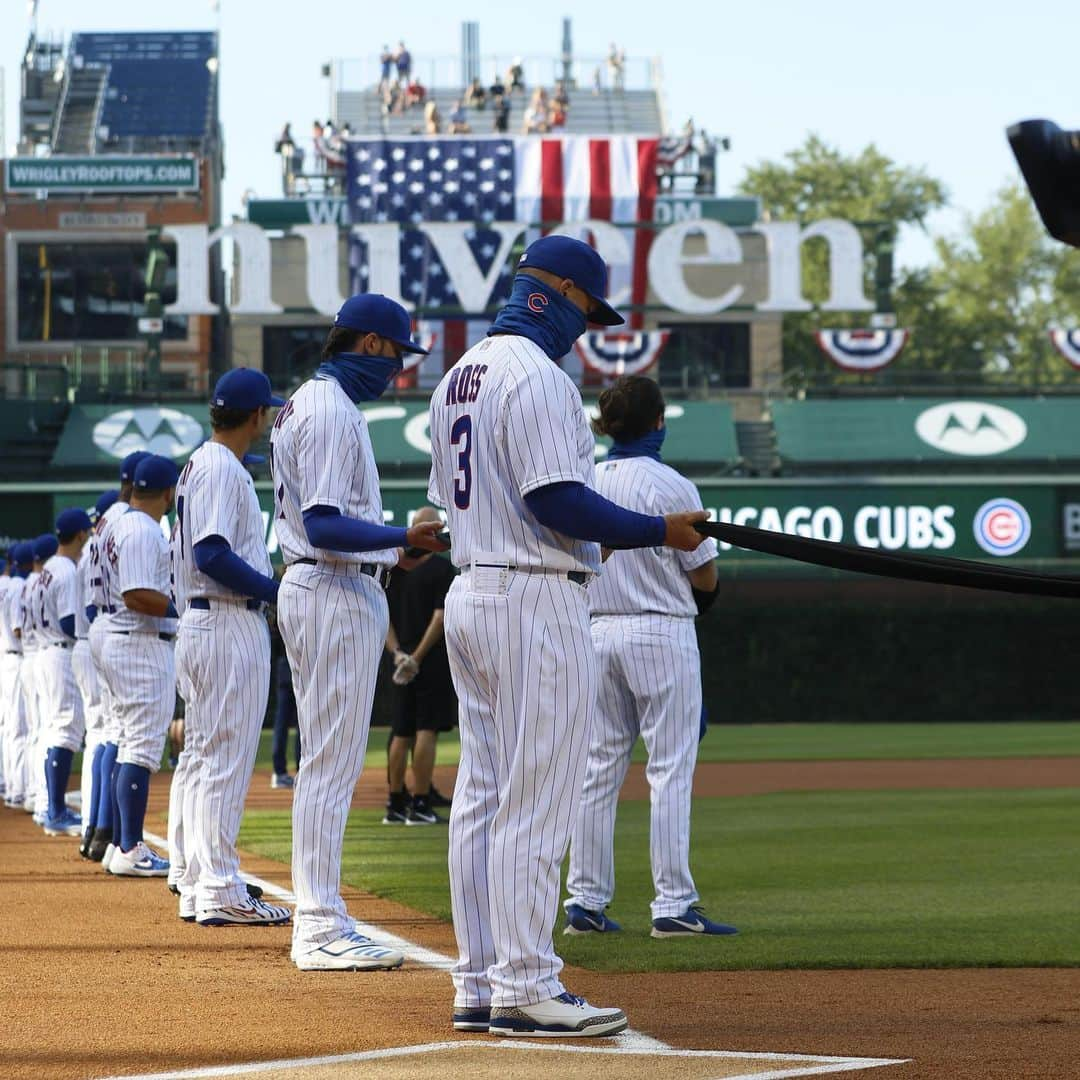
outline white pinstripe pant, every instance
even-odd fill
[[[559,876],[581,792],[595,700],[596,662],[590,640],[586,589],[554,574],[509,574],[505,591],[480,592],[475,571],[458,576],[446,602],[446,637],[453,679],[460,703],[461,756],[450,821],[449,864],[453,917],[460,957],[452,973],[458,1007],[507,1006],[536,1003],[561,994],[562,961],[555,952],[551,933],[558,914]]]
[[[154,773],[159,770],[168,727],[173,715],[175,703],[175,667],[173,643],[159,639],[158,634],[139,632],[128,635],[106,631],[102,636],[101,652],[106,684],[120,730],[117,763],[141,766]]]
[[[29,728],[25,761],[26,783],[26,796],[32,800],[35,810],[41,814],[48,803],[48,794],[45,776],[45,760],[48,747],[44,740],[47,728],[40,664],[42,647],[36,646],[23,654],[22,685]]]
[[[341,564],[332,571],[325,565],[296,564],[288,568],[278,596],[278,621],[293,676],[303,756],[294,786],[292,875],[297,904],[294,914],[293,959],[353,931],[354,924],[339,893],[343,838],[353,791],[361,772],[367,744],[377,673],[389,623],[385,593],[372,577],[360,574],[358,564]]]
[[[0,686],[2,693],[0,701],[3,711],[3,733],[5,748],[5,775],[6,797],[11,800],[22,799],[26,793],[26,771],[25,762],[27,747],[28,727],[27,716],[21,686],[22,655],[16,653],[5,653],[0,658]]]
[[[43,725],[43,741],[46,752],[52,747],[62,747],[76,753],[81,749],[85,732],[85,719],[81,697],[73,668],[71,648],[50,644],[41,649],[38,657],[40,688],[40,696],[46,721]]]
[[[583,793],[573,834],[568,879],[569,901],[593,911],[602,911],[611,901],[615,891],[614,830],[618,795],[627,771],[633,746],[640,732],[648,753],[647,777],[650,787],[650,857],[655,893],[651,908],[653,919],[680,915],[699,899],[689,867],[691,791],[699,738],[702,699],[699,654],[693,619],[649,614],[637,616],[599,616],[592,619],[592,637],[600,663],[600,686]]]
[[[186,865],[179,887],[194,890],[197,911],[245,903],[247,889],[240,875],[236,841],[257,752],[259,733],[266,709],[270,674],[270,639],[265,617],[239,603],[211,600],[212,610],[186,609],[180,623],[176,646],[177,686],[186,703],[184,760],[178,784],[176,774],[172,780],[182,792],[176,800],[170,799],[170,846],[181,848]],[[181,830],[178,836],[172,821],[172,812],[180,811]]]
[[[80,693],[85,721],[85,741],[80,782],[84,824],[89,818],[91,807],[93,758],[96,748],[102,741],[103,733],[99,684],[88,640],[80,637],[75,643],[71,653],[73,673]]]

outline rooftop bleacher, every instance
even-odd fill
[[[167,150],[204,151],[206,142],[217,137],[217,35],[211,32],[177,32],[173,33],[77,33],[71,38],[61,99],[53,131],[53,150],[60,153],[139,152]]]

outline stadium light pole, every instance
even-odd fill
[[[151,229],[148,238],[144,300],[145,314],[139,321],[138,331],[144,336],[146,344],[145,379],[146,389],[155,395],[160,393],[161,363],[161,345],[164,309],[162,293],[169,264],[168,255],[161,243],[160,229]]]

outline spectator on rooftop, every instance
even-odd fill
[[[401,104],[405,96],[396,81],[390,81],[383,85],[381,96],[382,100],[382,110],[384,117],[401,111]]]
[[[506,86],[497,71],[494,75],[492,83],[488,89],[488,93],[493,99],[500,96],[506,97]]]
[[[480,83],[479,77],[475,77],[471,82],[465,91],[464,100],[464,105],[480,110],[486,108],[487,98],[487,93]]]
[[[548,121],[548,101],[546,93],[543,88],[537,87],[524,114],[524,124],[523,129],[526,134],[535,133],[545,133],[549,130]]]
[[[625,66],[625,51],[618,48],[613,41],[610,46],[607,62],[613,87],[616,91],[621,92],[624,88]]]
[[[494,117],[493,130],[497,133],[506,133],[508,130],[510,111],[510,106],[506,97],[502,95],[498,95],[493,100]]]
[[[380,92],[391,80],[392,71],[394,64],[394,55],[389,49],[388,45],[384,44],[380,56],[380,66],[381,64],[379,87]]]
[[[425,125],[425,133],[431,135],[436,135],[441,134],[442,119],[436,103],[434,100],[427,102],[424,109]]]
[[[593,76],[593,94],[598,95],[602,92],[602,69],[598,64],[594,69]]]
[[[556,83],[555,89],[552,98],[554,102],[562,106],[564,110],[568,109],[570,102],[569,94],[564,81],[560,79]]]
[[[456,135],[471,133],[471,128],[467,121],[466,112],[464,108],[462,100],[455,101],[453,109],[449,115],[449,134]]]
[[[424,105],[426,98],[426,89],[421,83],[418,78],[414,76],[405,88],[404,99],[404,106],[406,109],[410,108],[414,105]]]
[[[559,102],[557,98],[552,98],[548,111],[548,125],[550,130],[554,131],[563,129],[565,127],[567,114],[564,106]]]
[[[410,78],[412,61],[411,56],[403,41],[399,41],[398,45],[394,53],[394,59],[397,71],[398,81],[403,85],[407,84]]]
[[[507,79],[511,93],[519,90],[524,91],[525,87],[523,62],[521,57],[515,57],[508,70],[507,75]]]
[[[325,135],[324,128],[321,122],[317,119],[313,121],[312,130],[312,139],[314,147],[314,155],[316,172],[321,173],[325,172],[325,162],[326,158],[325,145]]]

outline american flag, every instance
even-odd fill
[[[613,267],[609,292],[643,304],[647,285],[647,258],[652,230],[632,228],[635,222],[652,222],[656,191],[657,140],[623,136],[576,136],[351,138],[347,166],[349,212],[352,223],[400,223],[401,294],[441,329],[440,359],[449,367],[473,334],[464,330],[465,316],[490,316],[508,297],[517,254],[545,228],[597,219],[627,226],[625,233],[632,255],[630,267]],[[414,227],[421,222],[469,222],[465,238],[482,274],[493,276],[486,311],[465,311],[430,241]],[[369,274],[367,244],[353,236],[350,251],[351,285],[354,292],[365,290]],[[505,248],[503,238],[490,226],[495,222],[525,222],[529,227],[497,269],[493,264]],[[441,326],[440,314],[455,326]]]

